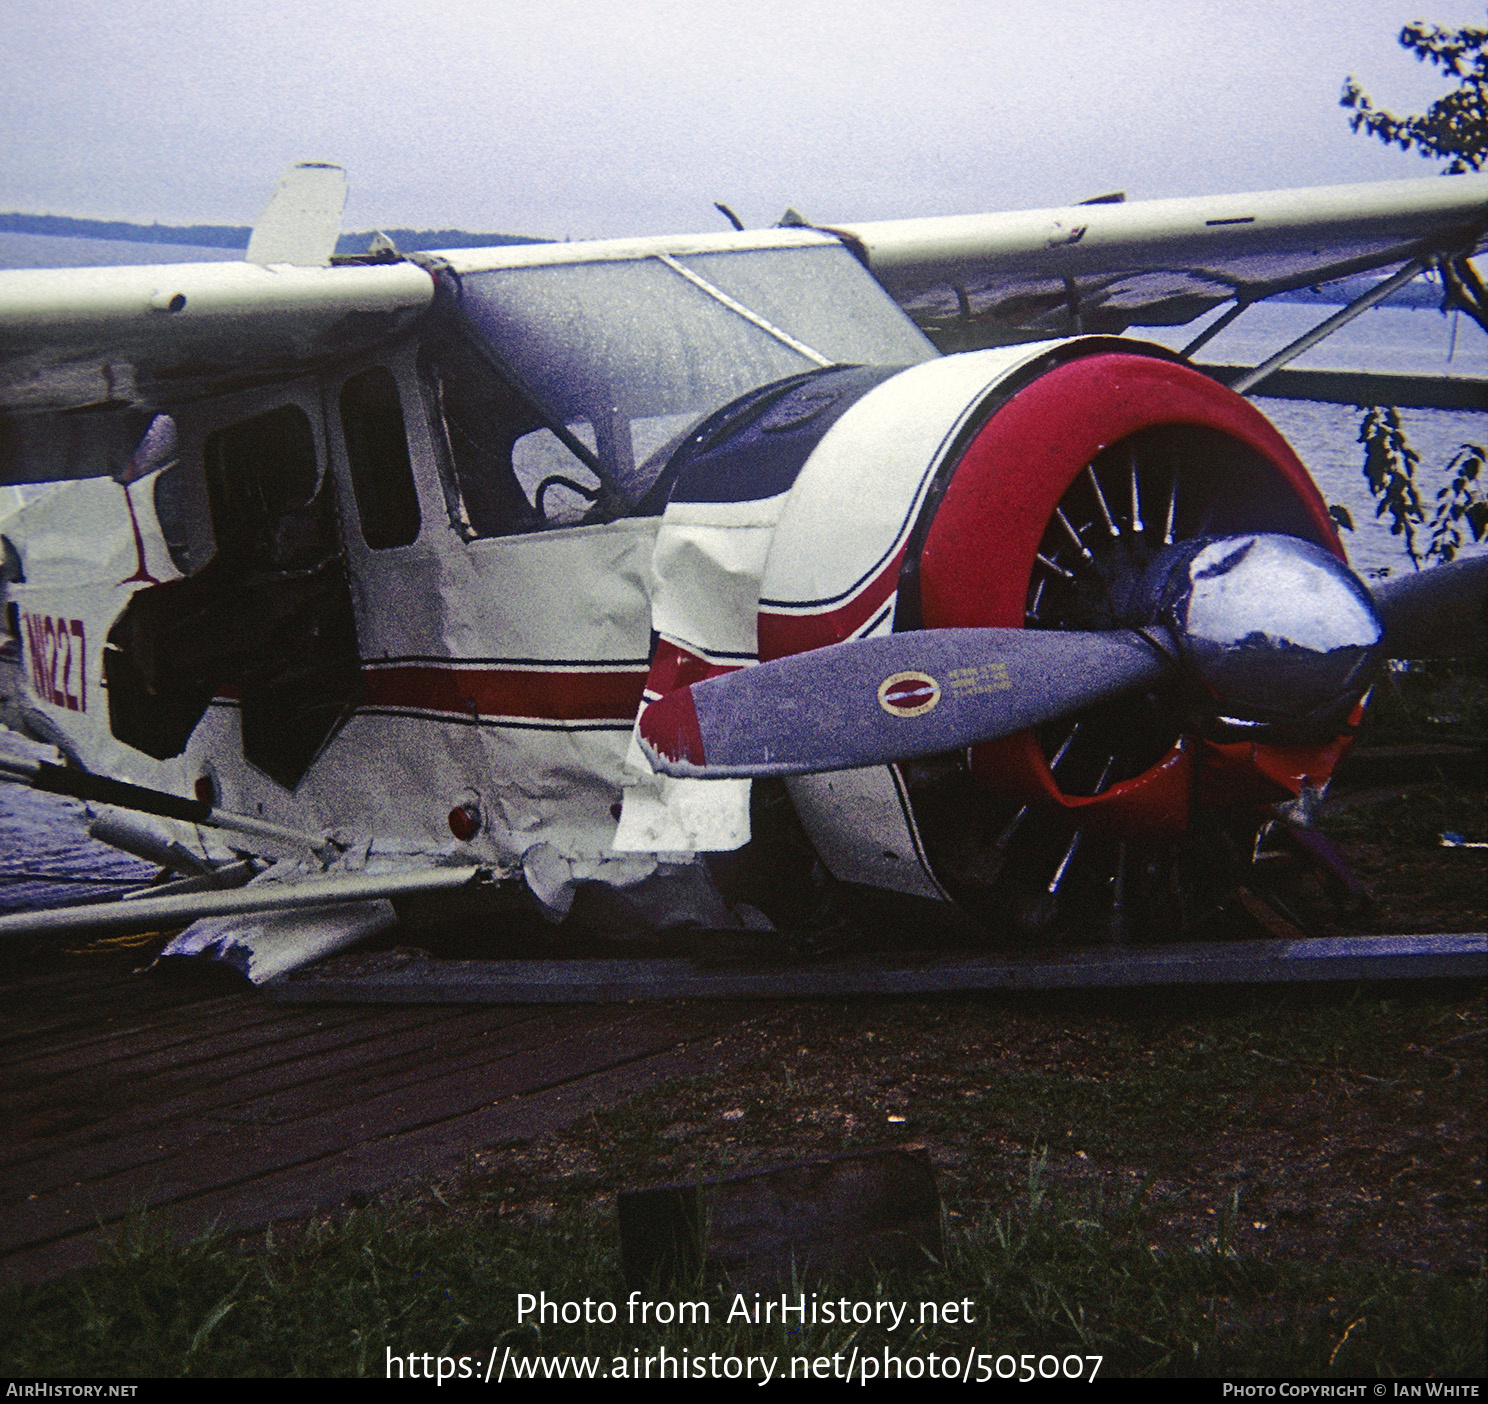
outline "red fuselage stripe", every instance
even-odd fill
[[[366,692],[363,707],[394,708],[483,717],[509,717],[564,721],[634,721],[647,675],[643,670],[592,672],[465,668],[407,665],[363,670]]]

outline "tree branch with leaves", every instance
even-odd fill
[[[1468,538],[1481,542],[1488,533],[1488,502],[1482,475],[1488,451],[1476,444],[1462,444],[1445,469],[1447,484],[1436,492],[1429,508],[1422,498],[1416,475],[1421,459],[1410,444],[1395,408],[1364,408],[1358,440],[1365,446],[1364,476],[1377,503],[1376,517],[1389,517],[1391,534],[1399,536],[1413,566],[1453,560]],[[1340,104],[1353,112],[1351,129],[1426,157],[1447,161],[1445,175],[1481,170],[1488,162],[1488,29],[1466,27],[1454,30],[1418,22],[1404,26],[1397,40],[1402,47],[1456,81],[1455,87],[1420,114],[1402,116],[1377,108],[1352,75],[1345,80]],[[1466,251],[1436,260],[1444,292],[1442,311],[1464,310],[1488,332],[1488,294]]]
[[[1458,81],[1458,86],[1431,105],[1424,114],[1401,117],[1377,108],[1352,76],[1346,78],[1340,105],[1354,110],[1351,128],[1408,151],[1413,149],[1426,157],[1448,160],[1445,174],[1480,170],[1488,159],[1488,29],[1449,30],[1417,22],[1402,29],[1397,42],[1421,61],[1430,63]]]

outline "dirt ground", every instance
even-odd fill
[[[1140,1194],[1153,1240],[1174,1248],[1230,1234],[1238,1248],[1283,1256],[1387,1262],[1429,1271],[1482,1272],[1485,1252],[1488,1070],[1483,986],[1409,984],[1299,989],[1195,990],[757,1005],[728,1037],[750,1045],[744,1073],[724,1086],[676,1085],[544,1140],[488,1148],[442,1195],[465,1212],[543,1215],[576,1200],[603,1212],[619,1189],[739,1171],[875,1145],[925,1146],[952,1214],[972,1218],[998,1213],[1026,1187],[1034,1162],[1044,1186],[1109,1205]],[[1414,764],[1403,783],[1377,764],[1337,790],[1320,822],[1371,897],[1367,906],[1345,901],[1314,875],[1293,888],[1300,915],[1314,931],[1482,931],[1488,928],[1488,852],[1441,846],[1443,831],[1488,839],[1481,776],[1455,762],[1448,773]]]
[[[1485,1021],[1480,992],[1432,990],[1402,1000],[1342,993],[1284,997],[1285,1008],[1223,994],[1111,999],[997,998],[775,1007],[746,1019],[732,1036],[752,1041],[758,1057],[732,1085],[668,1087],[623,1110],[536,1142],[492,1147],[441,1192],[448,1203],[484,1213],[544,1215],[575,1199],[602,1213],[618,1189],[740,1171],[871,1145],[906,1144],[927,1149],[953,1216],[997,1214],[1026,1187],[1035,1160],[1043,1187],[1108,1205],[1140,1195],[1153,1241],[1172,1249],[1230,1233],[1237,1248],[1286,1256],[1366,1260],[1436,1271],[1479,1272],[1484,1254]]]

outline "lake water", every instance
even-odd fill
[[[220,248],[96,238],[40,235],[0,231],[0,269],[49,268],[89,266],[111,266],[241,260],[242,252]]]
[[[1362,414],[1352,406],[1269,399],[1257,395],[1256,403],[1294,447],[1328,501],[1347,508],[1356,530],[1341,533],[1352,565],[1357,572],[1372,577],[1412,570],[1402,539],[1390,535],[1388,519],[1382,522],[1375,517],[1377,505],[1361,472],[1365,453],[1357,438]],[[1417,486],[1429,511],[1438,488],[1447,481],[1441,472],[1464,443],[1488,444],[1488,414],[1404,409],[1399,414],[1410,441],[1422,459],[1417,472]],[[1483,544],[1469,544],[1462,554],[1476,554],[1488,550]],[[1424,549],[1430,534],[1417,531],[1417,550]]]

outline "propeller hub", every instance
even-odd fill
[[[1367,589],[1340,559],[1322,547],[1293,536],[1262,533],[1191,542],[1158,555],[1138,591],[1150,608],[1148,619],[1172,630],[1188,672],[1209,694],[1220,727],[1266,732],[1298,742],[1335,732],[1367,688],[1382,657],[1383,627]]]

